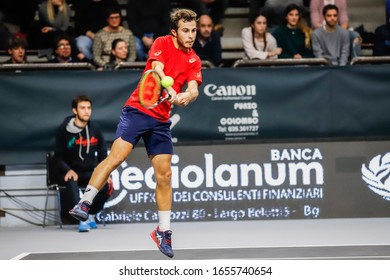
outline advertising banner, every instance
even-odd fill
[[[226,221],[249,220],[300,219],[390,217],[390,143],[386,141],[373,142],[335,142],[266,144],[177,146],[172,161],[172,172],[173,206],[171,217],[173,222],[192,221]],[[111,199],[107,202],[105,212],[98,215],[99,220],[105,219],[108,223],[145,223],[158,221],[155,197],[155,181],[152,168],[143,147],[137,147],[128,160],[112,173],[115,189]]]
[[[390,65],[372,65],[370,66],[338,67],[292,67],[258,68],[216,68],[203,70],[203,82],[199,89],[199,98],[187,107],[173,107],[171,116],[172,126],[172,134],[176,143],[183,144],[225,142],[260,141],[312,141],[316,139],[338,140],[375,139],[390,139],[390,92]],[[122,70],[118,71],[69,71],[6,73],[0,73],[0,132],[0,164],[44,163],[46,151],[53,147],[56,130],[65,118],[72,114],[71,103],[74,96],[81,93],[89,95],[93,102],[93,112],[92,119],[101,126],[106,141],[110,143],[114,140],[115,133],[122,107],[137,85],[141,74],[141,70]]]

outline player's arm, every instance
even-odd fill
[[[163,70],[164,69],[164,65],[162,62],[155,60],[151,63],[152,69],[153,69],[157,72],[161,79],[166,76]],[[175,90],[171,87],[170,87],[166,89],[169,93],[171,95],[171,99],[168,100],[168,102],[173,103],[176,101],[177,94]]]
[[[199,94],[198,86],[198,82],[194,80],[191,80],[188,84],[187,89],[183,92],[177,95],[176,94],[176,98],[174,104],[180,106],[186,106],[190,103],[196,100]]]

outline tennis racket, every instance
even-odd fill
[[[168,92],[161,84],[161,79],[159,75],[156,71],[152,69],[145,72],[142,77],[140,81],[139,90],[138,95],[139,93],[139,100],[141,105],[146,108],[151,109],[155,107],[162,102],[171,98],[172,97]]]

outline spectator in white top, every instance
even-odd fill
[[[247,58],[252,59],[275,59],[282,53],[282,49],[277,47],[277,43],[275,38],[267,31],[267,21],[266,17],[262,14],[257,14],[253,15],[250,19],[250,26],[242,29],[241,34],[242,41]]]

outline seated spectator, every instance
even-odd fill
[[[339,10],[338,23],[341,27],[347,30],[349,29],[349,22],[347,2],[346,0],[310,0],[310,12],[311,24],[313,29],[322,28],[325,22],[322,12],[325,5],[329,4],[333,4],[337,6]],[[350,57],[356,57],[360,55],[361,51],[362,38],[358,32],[352,30],[349,31],[350,43]]]
[[[305,39],[305,33],[300,30],[299,28],[301,24],[301,14],[299,6],[295,4],[291,4],[285,7],[283,24],[274,30],[273,35],[277,42],[278,47],[282,48],[282,53],[277,57],[282,58],[309,58],[313,57],[311,50],[307,47]]]
[[[19,37],[14,36],[10,41],[9,45],[8,52],[10,56],[10,59],[4,62],[4,64],[22,64],[26,63],[26,53],[27,43],[25,39],[20,37]]]
[[[113,8],[108,11],[106,19],[108,24],[102,29],[96,33],[93,44],[93,54],[94,62],[98,68],[102,69],[110,60],[111,51],[112,47],[112,41],[118,38],[120,38],[126,41],[128,46],[129,52],[129,56],[127,61],[135,61],[136,57],[136,53],[135,40],[133,34],[130,30],[126,28],[121,25],[121,18],[120,9]]]
[[[330,60],[333,66],[334,65],[346,66],[348,62],[350,42],[349,44],[349,35],[348,31],[342,28],[338,24],[338,9],[336,5],[328,4],[323,9],[323,16],[325,20],[325,24],[323,28],[319,28],[315,30],[312,36],[312,44],[314,56],[320,58],[326,58]]]
[[[106,26],[106,15],[109,8],[114,7],[119,8],[119,3],[115,0],[76,0],[74,4],[75,18],[75,35],[77,47],[86,57],[89,60],[93,60],[92,48],[95,35],[101,29]]]
[[[374,36],[374,44],[373,55],[376,56],[390,56],[390,0],[386,0],[386,24],[380,26],[376,28]]]
[[[146,61],[148,52],[155,38],[169,34],[170,30],[170,5],[169,0],[151,0],[147,1],[129,0],[127,6],[127,21],[129,29],[132,31],[135,37],[136,47],[136,56],[138,61]]]
[[[222,55],[221,40],[218,32],[213,30],[213,23],[211,17],[205,14],[200,16],[197,25],[198,30],[197,34],[196,39],[193,45],[193,48],[198,56],[203,60],[207,60],[211,62],[216,66],[220,66],[222,59]]]
[[[61,35],[55,39],[54,42],[53,48],[54,52],[54,58],[48,62],[53,63],[67,63],[86,62],[90,62],[83,54],[78,52],[79,51],[74,52],[73,50],[75,45],[72,39],[67,35]]]
[[[41,5],[39,9],[39,20],[35,25],[29,37],[29,44],[31,48],[35,49],[39,49],[50,48],[51,44],[56,37],[61,34],[70,34],[70,17],[71,13],[70,8],[66,1],[67,0],[45,0]]]
[[[110,57],[110,61],[104,66],[104,70],[115,70],[121,62],[126,62],[128,57],[128,49],[127,42],[124,40],[119,38],[112,41],[112,48]]]
[[[56,134],[55,151],[54,161],[57,167],[58,172],[56,176],[59,183],[67,188],[61,190],[61,215],[64,223],[71,223],[75,220],[68,213],[71,208],[80,201],[80,188],[86,187],[94,169],[99,162],[106,158],[107,154],[107,149],[103,135],[97,124],[90,120],[92,111],[92,100],[87,96],[81,95],[75,97],[72,102],[72,109],[73,115],[65,118],[63,122],[59,127]],[[79,232],[87,232],[91,228],[96,228],[95,214],[99,213],[104,208],[104,204],[110,196],[113,190],[111,178],[97,195],[92,204],[88,221],[79,223]]]
[[[278,57],[281,53],[282,49],[277,47],[277,43],[275,38],[271,34],[267,32],[267,21],[266,17],[262,14],[252,15],[250,21],[250,26],[242,29],[241,34],[242,42],[244,47],[245,53],[247,58],[252,59],[274,59]]]

